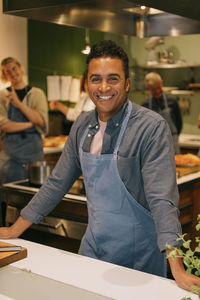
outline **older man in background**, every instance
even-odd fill
[[[163,81],[160,75],[154,72],[149,72],[145,77],[144,81],[147,89],[150,93],[150,95],[142,104],[142,106],[144,106],[160,114],[167,122],[170,128],[172,134],[174,145],[174,149],[176,154],[180,153],[180,151],[178,143],[178,136],[180,133],[182,129],[182,118],[180,109],[177,100],[173,97],[169,95],[166,95],[163,91]]]

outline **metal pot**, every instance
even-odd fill
[[[25,166],[28,170],[28,178],[30,183],[36,185],[42,185],[47,177],[50,175],[55,165],[55,163],[51,162],[41,161],[37,161],[28,164]]]

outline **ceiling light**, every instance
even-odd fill
[[[85,47],[81,52],[84,54],[88,55],[89,54],[91,49],[89,45],[86,45]]]
[[[88,55],[89,54],[91,49],[90,44],[89,33],[89,29],[86,29],[85,32],[85,47],[82,51],[81,49],[81,53]]]

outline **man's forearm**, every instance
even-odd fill
[[[179,257],[171,258],[173,257],[168,257],[169,264],[171,269],[172,274],[174,277],[175,278],[177,273],[182,272],[184,272],[185,271],[184,266],[182,260],[183,259]],[[167,249],[166,251],[167,257],[170,254],[171,250],[169,249]]]
[[[8,239],[15,238],[19,237],[22,233],[32,225],[32,222],[29,221],[25,219],[21,216],[16,220],[16,222],[14,224],[9,227],[1,227],[0,230],[0,238],[3,239]]]

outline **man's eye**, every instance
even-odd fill
[[[100,79],[98,78],[93,78],[92,77],[91,82],[94,83],[100,82]]]
[[[119,78],[117,77],[111,77],[107,80],[112,83],[116,83],[119,82]]]

